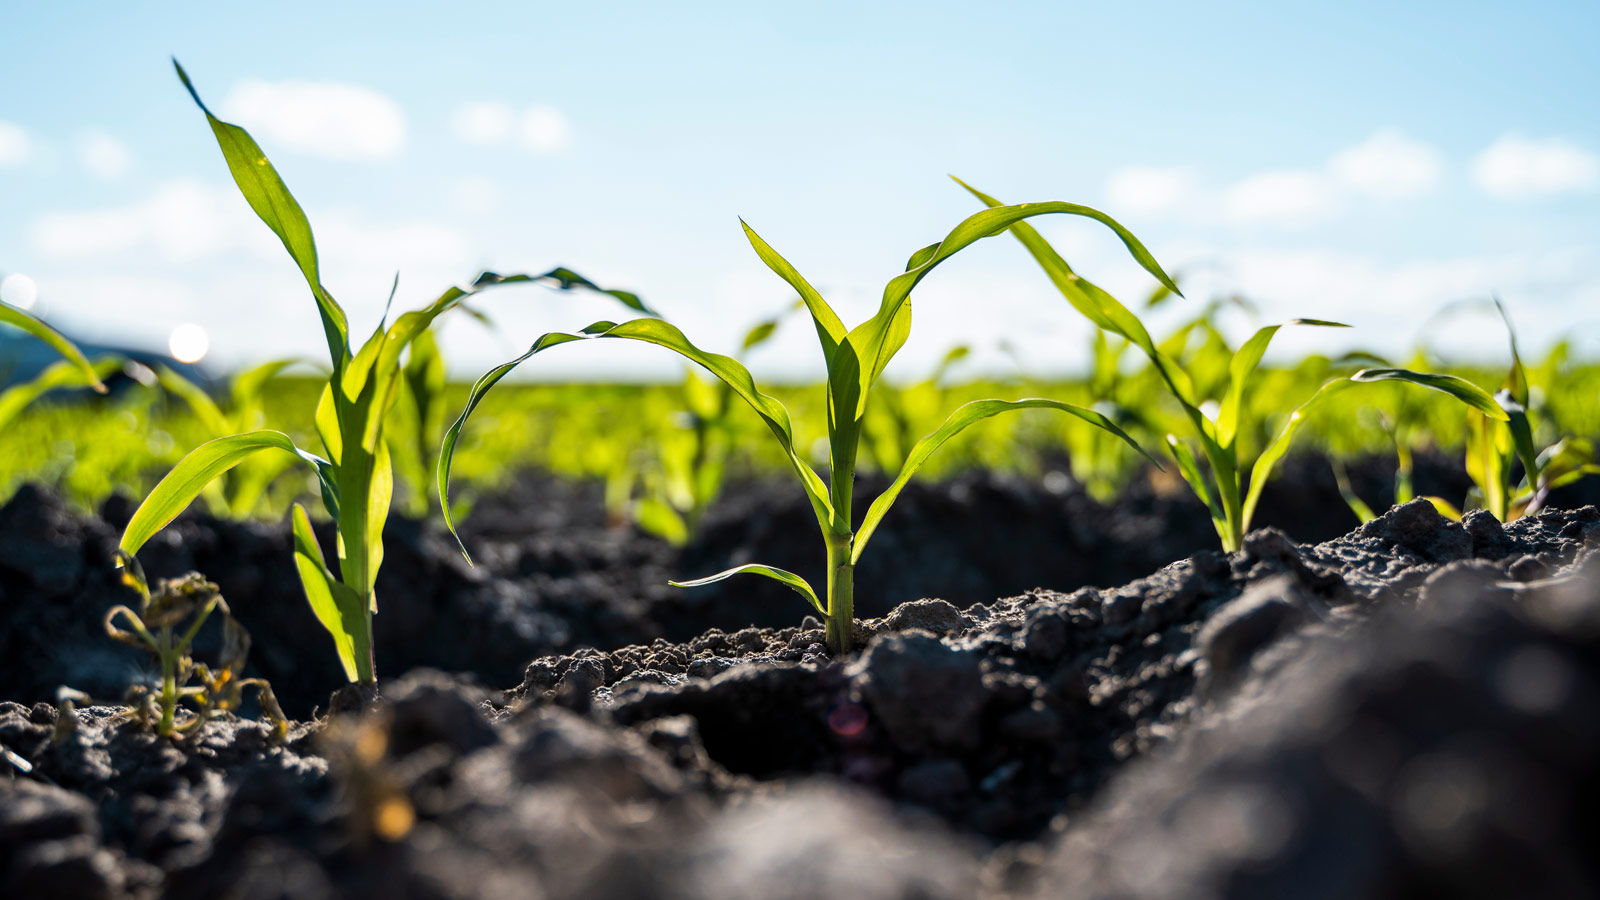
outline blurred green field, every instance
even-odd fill
[[[704,418],[691,411],[711,387],[696,378],[681,384],[506,384],[486,398],[465,433],[455,464],[457,499],[468,514],[473,493],[497,487],[527,469],[605,482],[612,517],[633,517],[655,500],[685,506]],[[83,391],[50,393],[26,406],[3,428],[5,452],[0,458],[0,499],[31,481],[54,489],[77,507],[93,508],[117,491],[139,499],[188,451],[217,435],[217,428],[182,397],[152,379],[99,399]],[[977,398],[1047,397],[1100,408],[1149,449],[1160,450],[1165,433],[1184,430],[1181,412],[1147,368],[1129,372],[1105,367],[1094,377],[1071,381],[955,380],[896,385],[875,398],[868,414],[862,470],[897,470],[912,442],[934,429],[958,405]],[[986,421],[956,436],[919,477],[940,478],[975,467],[1035,476],[1063,470],[1101,500],[1111,500],[1144,466],[1124,444],[1080,421],[1041,410]],[[1344,392],[1311,410],[1294,452],[1318,451],[1335,459],[1395,455],[1395,440],[1412,449],[1462,454],[1467,414],[1462,405],[1447,395],[1393,383],[1374,383]],[[1600,437],[1600,365],[1573,361],[1561,347],[1528,365],[1535,436],[1541,448],[1565,436]],[[1312,356],[1293,366],[1259,369],[1245,398],[1240,458],[1251,460],[1282,426],[1288,413],[1330,378],[1352,373],[1371,359],[1334,360]],[[437,501],[431,485],[440,424],[459,414],[468,386],[449,383],[437,401],[436,421],[422,426],[403,415],[389,438],[396,462],[398,509],[421,516]],[[310,417],[323,382],[291,371],[265,381],[246,409],[230,409],[225,391],[218,407],[243,427],[281,430],[306,447],[317,444]],[[291,466],[288,454],[268,454],[233,477],[260,483],[232,489],[244,502],[231,504],[216,488],[206,498],[215,512],[277,520],[292,501],[316,496],[314,478]],[[737,402],[715,426],[720,479],[781,471],[785,465],[760,420]],[[810,448],[818,469],[826,468],[824,392],[819,385],[787,385],[770,390],[793,412],[798,447]],[[1227,384],[1226,361],[1201,343],[1182,359],[1201,397],[1218,397]],[[1503,367],[1436,366],[1493,391],[1505,377]]]

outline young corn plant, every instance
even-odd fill
[[[1214,350],[1207,355],[1226,360],[1226,385],[1211,414],[1191,375],[1171,357],[1175,344],[1164,350],[1156,344],[1140,319],[1112,295],[1075,273],[1062,256],[1028,223],[1019,221],[1009,227],[1070,304],[1099,328],[1125,339],[1145,354],[1166,391],[1179,405],[1191,431],[1188,440],[1170,432],[1165,440],[1182,476],[1207,509],[1225,552],[1239,550],[1265,486],[1283,452],[1263,452],[1256,460],[1246,485],[1238,440],[1248,409],[1245,402],[1247,384],[1281,325],[1263,326],[1236,350]],[[999,201],[955,178],[959,184],[990,208],[1003,208]],[[1311,319],[1296,319],[1286,324],[1346,328],[1340,323]],[[1197,458],[1189,439],[1198,443],[1201,455]],[[1294,423],[1301,410],[1294,411],[1289,420]],[[1190,336],[1185,330],[1182,341],[1186,345]],[[1208,466],[1203,471],[1199,463],[1202,457]]]
[[[154,371],[162,388],[185,403],[214,439],[259,429],[264,425],[263,392],[269,383],[298,360],[280,359],[258,365],[235,376],[228,392],[226,405],[220,404],[203,388],[169,366],[157,365]],[[228,517],[242,519],[258,515],[271,484],[293,464],[293,458],[278,454],[251,456],[207,486],[204,495],[211,511]]]
[[[90,387],[115,373],[123,368],[126,363],[121,357],[103,357],[93,361],[87,372],[71,359],[60,360],[48,366],[32,379],[0,390],[0,432],[18,417],[30,404],[54,390]]]
[[[655,456],[645,473],[629,472],[628,479],[643,481],[644,495],[632,503],[631,518],[642,529],[675,545],[683,545],[698,531],[704,515],[722,491],[735,434],[735,394],[725,381],[701,379],[691,367],[686,373],[682,386],[683,431],[658,440]],[[783,314],[762,321],[748,330],[741,341],[740,360],[774,336],[782,321]]]
[[[1360,382],[1395,381],[1444,391],[1467,405],[1466,471],[1474,483],[1466,507],[1486,509],[1504,523],[1539,511],[1552,491],[1590,475],[1600,474],[1592,442],[1574,437],[1564,437],[1540,449],[1530,417],[1530,383],[1518,349],[1515,331],[1504,305],[1497,298],[1494,302],[1507,328],[1510,351],[1508,374],[1500,389],[1493,395],[1455,376],[1393,368],[1366,368],[1351,377]],[[1428,498],[1445,515],[1460,520],[1462,512],[1442,498]]]
[[[102,380],[104,367],[91,364],[78,347],[64,335],[28,311],[0,301],[0,324],[11,326],[45,343],[61,355],[71,368],[81,375],[83,382],[100,394],[108,393]],[[64,373],[50,374],[46,385],[38,392],[69,384]],[[50,370],[34,379],[43,379]]]
[[[337,527],[338,574],[327,565],[304,507],[296,503],[292,510],[295,562],[309,605],[333,641],[347,679],[369,685],[376,681],[372,649],[372,618],[378,608],[374,586],[383,558],[382,530],[389,511],[393,485],[392,458],[384,428],[402,386],[404,353],[441,316],[478,291],[505,284],[538,282],[600,290],[564,268],[542,276],[482,274],[468,287],[452,287],[426,307],[400,315],[391,325],[386,318],[358,350],[352,350],[346,313],[321,283],[313,232],[303,212],[258,145],[244,129],[217,119],[205,106],[183,69],[174,62],[178,76],[208,120],[236,184],[256,214],[279,238],[304,276],[318,309],[332,367],[313,418],[326,457],[302,449],[281,431],[259,430],[217,438],[191,451],[161,480],[133,514],[119,547],[127,560],[198,497],[214,479],[261,451],[278,450],[310,466],[318,476],[324,508]],[[622,291],[603,291],[631,308],[650,313],[637,296]]]
[[[137,562],[131,557],[121,557],[125,583],[140,594],[139,612],[120,604],[109,609],[103,624],[109,637],[149,652],[159,661],[160,682],[155,691],[144,685],[134,685],[128,696],[134,718],[164,738],[198,733],[217,713],[239,709],[245,688],[254,688],[264,716],[273,724],[273,737],[280,741],[287,735],[288,723],[269,684],[264,679],[240,677],[250,646],[249,634],[237,621],[215,585],[194,572],[179,579],[163,579],[152,594]],[[192,659],[190,648],[203,625],[215,612],[223,617],[222,646],[216,671]],[[181,723],[178,716],[182,701],[195,707]]]
[[[486,373],[472,388],[464,411],[447,433],[438,468],[440,495],[447,499],[451,460],[462,428],[484,394],[519,364],[553,346],[587,340],[619,339],[654,344],[672,350],[716,376],[758,413],[783,450],[812,507],[825,543],[827,580],[824,601],[806,580],[790,572],[760,564],[744,565],[700,579],[673,583],[683,588],[704,585],[743,573],[762,575],[784,583],[798,593],[825,618],[828,643],[835,653],[848,652],[853,638],[853,572],[872,535],[907,482],[939,447],[967,426],[1002,412],[1024,409],[1056,409],[1112,431],[1137,449],[1135,441],[1099,412],[1048,399],[977,400],[956,409],[937,430],[916,442],[890,486],[873,501],[857,529],[853,516],[854,475],[862,436],[862,422],[873,388],[888,363],[908,339],[911,323],[910,293],[925,276],[960,250],[1026,219],[1047,213],[1089,217],[1112,229],[1136,260],[1165,284],[1171,281],[1138,239],[1108,216],[1088,207],[1058,201],[989,209],[964,220],[942,240],[913,253],[902,274],[889,281],[876,314],[849,330],[830,305],[794,267],[745,224],[745,234],[762,261],[800,295],[812,318],[827,368],[829,480],[826,484],[796,448],[789,413],[780,402],[759,390],[748,370],[735,359],[701,350],[672,325],[658,319],[639,319],[619,324],[602,321],[574,333],[550,333],[539,338],[525,354]],[[454,532],[445,502],[446,522]]]

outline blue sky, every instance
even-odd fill
[[[182,322],[206,329],[217,364],[319,351],[315,309],[287,258],[234,192],[208,129],[172,75],[168,56],[179,56],[214,109],[252,130],[309,213],[321,245],[326,283],[358,322],[376,323],[392,273],[401,271],[400,304],[415,305],[485,266],[511,272],[565,264],[606,285],[636,289],[708,349],[730,350],[743,328],[780,307],[788,290],[756,260],[737,227],[741,215],[856,321],[913,249],[936,240],[975,207],[944,175],[953,172],[1007,201],[1070,200],[1102,207],[1138,233],[1198,301],[1214,291],[1240,291],[1257,300],[1267,321],[1302,315],[1346,320],[1354,330],[1288,336],[1286,351],[1362,346],[1402,352],[1441,303],[1500,292],[1534,344],[1572,328],[1600,329],[1600,60],[1584,42],[1600,31],[1600,6],[1587,2],[1498,4],[983,4],[582,4],[170,3],[151,8],[61,1],[6,9],[0,116],[0,273],[25,273],[37,286],[38,310],[79,333],[159,344]],[[968,250],[918,288],[914,336],[896,367],[911,378],[957,341],[975,345],[977,365],[1005,370],[996,342],[1011,339],[1030,368],[1065,371],[1081,362],[1087,332],[1012,240],[1002,238]],[[621,314],[615,307],[526,288],[486,301],[499,332],[462,320],[446,327],[446,351],[464,376],[515,353],[539,334]],[[1150,284],[1106,233],[1082,222],[1042,223],[1078,270],[1134,302]],[[548,361],[530,376],[671,375],[665,353],[589,345]],[[819,370],[803,328],[793,328],[752,362],[757,371],[794,378]],[[1486,355],[1501,346],[1491,320],[1474,318],[1430,337]]]

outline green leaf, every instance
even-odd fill
[[[1198,465],[1197,459],[1187,444],[1175,435],[1169,433],[1166,438],[1169,448],[1178,464],[1179,472],[1200,500],[1206,505],[1214,525],[1225,540],[1226,516]]]
[[[1489,393],[1466,380],[1453,375],[1421,372],[1398,368],[1367,368],[1350,375],[1350,380],[1358,382],[1370,382],[1393,380],[1417,385],[1446,393],[1472,408],[1497,421],[1506,422],[1510,417]]]
[[[366,529],[366,541],[368,557],[366,570],[374,580],[384,558],[384,548],[382,540],[383,530],[391,505],[393,489],[392,459],[387,442],[380,442],[375,456],[373,470],[370,475]],[[376,613],[376,597],[371,602]]]
[[[1516,400],[1510,389],[1497,392],[1494,398],[1507,415],[1507,424],[1515,451],[1524,467],[1526,480],[1530,490],[1536,487],[1539,481],[1540,472],[1537,454],[1526,409],[1524,405]]]
[[[283,370],[301,361],[296,358],[285,358],[266,362],[241,373],[234,378],[231,390],[231,397],[236,408],[242,408],[257,401],[265,384],[278,376]]]
[[[55,389],[90,386],[89,375],[98,381],[119,370],[125,362],[119,357],[104,357],[91,362],[91,373],[86,373],[72,360],[63,360],[53,363],[29,381],[9,387],[0,392],[0,432],[19,415],[23,409],[36,400]]]
[[[1262,328],[1234,353],[1229,364],[1230,382],[1223,399],[1216,424],[1216,438],[1218,445],[1230,448],[1236,435],[1245,386],[1250,376],[1258,366],[1269,344],[1281,326],[1274,325]],[[1286,324],[1295,325],[1347,328],[1343,323],[1312,319],[1293,319]]]
[[[307,600],[317,618],[333,639],[339,659],[349,682],[361,681],[360,660],[356,650],[357,636],[365,627],[365,617],[358,598],[335,578],[328,568],[306,512],[297,502],[292,509],[292,529],[294,540],[294,559]]]
[[[654,535],[674,546],[683,546],[690,538],[688,526],[682,515],[668,503],[656,497],[647,497],[640,500],[635,515],[635,520],[639,528],[650,534]]]
[[[1322,385],[1312,396],[1293,411],[1279,433],[1257,459],[1251,471],[1247,495],[1243,506],[1241,518],[1241,533],[1248,531],[1256,506],[1274,467],[1288,452],[1295,436],[1306,420],[1306,412],[1314,405],[1351,387],[1358,380],[1353,376],[1350,380],[1341,379],[1330,381]]]
[[[1350,482],[1346,468],[1342,461],[1335,459],[1332,463],[1337,489],[1346,504],[1357,518],[1360,523],[1364,524],[1378,518],[1373,510],[1354,490]]]
[[[235,430],[232,424],[208,393],[195,383],[169,367],[158,363],[155,370],[159,383],[169,392],[177,396],[187,404],[208,431],[215,436],[225,435]]]
[[[88,383],[98,393],[105,394],[107,390],[96,371],[76,345],[58,331],[30,313],[0,301],[0,323],[11,325],[44,342],[55,350],[81,372]]]
[[[1141,349],[1150,359],[1160,375],[1180,402],[1194,411],[1185,410],[1201,428],[1193,387],[1188,376],[1157,347],[1142,322],[1112,295],[1075,273],[1060,254],[1027,222],[1019,222],[1011,227],[1011,232],[1024,246],[1071,305],[1098,327],[1123,337]],[[1000,201],[966,184],[959,179],[953,179],[990,208],[1001,207]],[[1175,283],[1163,274],[1157,275],[1159,283],[1181,297]],[[1152,275],[1161,270],[1156,265]]]
[[[119,545],[122,550],[130,555],[136,554],[140,547],[184,510],[212,481],[250,456],[263,450],[276,449],[291,453],[314,466],[325,484],[333,477],[329,463],[297,447],[289,437],[279,432],[263,430],[219,438],[203,444],[188,454],[159,482],[132,516]]]
[[[1461,510],[1456,506],[1444,498],[1434,495],[1425,495],[1419,498],[1428,502],[1443,516],[1448,519],[1459,522],[1463,517]]]
[[[912,448],[894,481],[871,505],[853,540],[851,563],[855,563],[875,530],[909,480],[944,443],[971,424],[1003,412],[1037,408],[1065,412],[1120,438],[1160,468],[1160,463],[1106,416],[1093,410],[1049,399],[1030,398],[1013,401],[991,399],[972,401],[956,409],[938,429],[919,440]]]
[[[973,214],[958,224],[932,252],[920,251],[911,258],[918,265],[887,283],[878,313],[850,332],[849,339],[860,359],[841,362],[837,354],[830,366],[829,382],[837,384],[846,364],[854,368],[860,385],[854,415],[857,420],[864,414],[867,393],[904,339],[901,329],[909,326],[909,320],[901,321],[901,312],[915,286],[941,263],[974,242],[1003,232],[1031,217],[1048,214],[1065,214],[1091,218],[1111,228],[1140,265],[1175,291],[1176,286],[1137,239],[1111,217],[1090,207],[1064,202],[1044,202],[995,207]]]
[[[1529,384],[1525,369],[1520,356],[1515,330],[1508,311],[1499,298],[1495,297],[1493,302],[1506,326],[1511,357],[1511,364],[1504,387],[1511,395],[1515,402],[1525,409],[1529,403]]]
[[[318,259],[312,230],[304,213],[264,153],[244,128],[218,120],[204,103],[182,66],[174,59],[174,66],[183,85],[206,116],[236,184],[255,213],[279,238],[302,273],[318,305],[334,370],[340,374],[349,356],[348,327],[345,312],[321,284]]]
[[[1216,442],[1225,448],[1233,446],[1245,385],[1249,376],[1258,365],[1272,339],[1281,326],[1271,325],[1260,329],[1233,354],[1228,367],[1230,379],[1221,404],[1216,424]]]
[[[602,339],[625,339],[655,344],[670,349],[718,377],[756,411],[783,448],[806,493],[821,524],[826,527],[833,514],[826,487],[820,478],[800,456],[795,447],[789,413],[779,401],[760,392],[748,370],[735,359],[702,351],[689,342],[678,328],[660,319],[638,319],[623,323],[596,322],[579,333],[550,333],[542,336],[521,356],[489,371],[472,387],[464,410],[447,432],[440,453],[437,469],[437,482],[447,527],[456,535],[455,527],[448,510],[450,469],[461,430],[471,413],[489,390],[518,365],[549,347],[581,340]],[[463,544],[462,552],[471,560]]]
[[[740,223],[748,240],[762,261],[797,292],[811,315],[824,353],[825,361],[831,361],[837,346],[845,337],[847,330],[833,309],[826,301],[792,265],[772,248],[741,218]]]
[[[757,564],[749,564],[734,568],[703,578],[686,581],[668,581],[671,586],[684,588],[701,586],[721,581],[738,574],[756,574],[765,576],[787,585],[803,596],[823,616],[827,616],[827,611],[814,591],[806,581],[793,573],[773,567]]]
[[[776,331],[779,323],[776,319],[760,322],[749,330],[744,337],[741,344],[741,351],[747,351],[769,340]]]
[[[565,267],[557,267],[533,279],[542,282],[555,282],[555,286],[561,290],[571,290],[575,288],[581,288],[613,297],[629,308],[646,315],[659,318],[659,314],[644,303],[637,294],[626,291],[602,288],[583,276]],[[507,282],[519,280],[526,280],[528,276],[512,276],[500,280]],[[480,283],[486,277],[500,278],[492,273],[485,273],[479,278]]]

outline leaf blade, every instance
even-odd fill
[[[802,595],[820,614],[827,616],[827,611],[815,592],[803,578],[788,571],[760,564],[748,564],[733,568],[702,578],[685,581],[668,581],[669,585],[682,588],[702,586],[721,581],[739,574],[758,574],[783,583]]]

